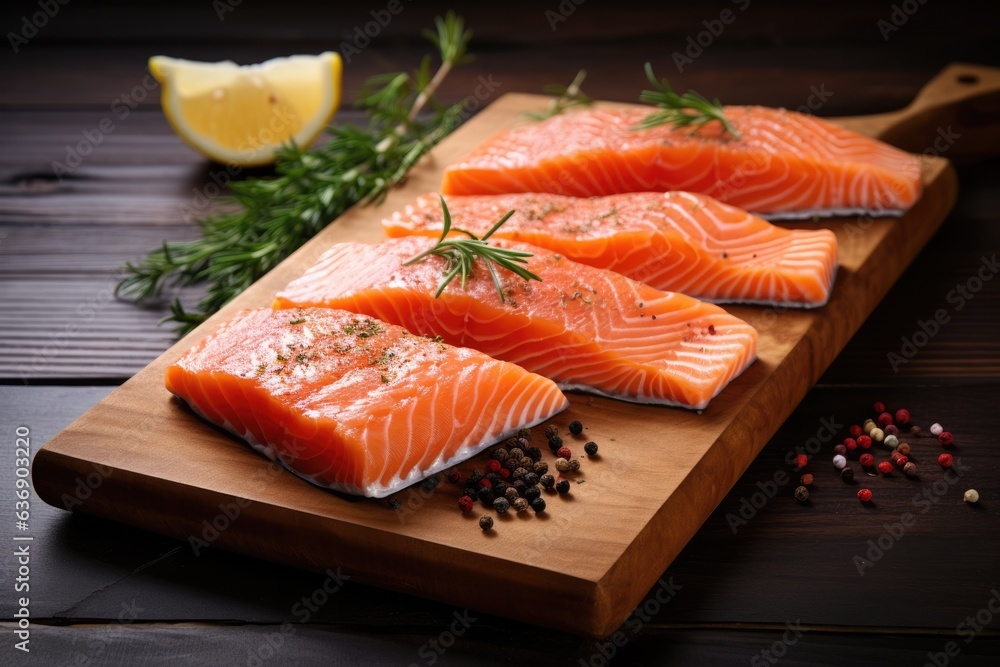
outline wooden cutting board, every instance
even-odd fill
[[[924,164],[925,195],[902,219],[834,219],[800,226],[827,226],[839,234],[840,269],[831,302],[818,311],[786,311],[749,307],[728,309],[759,328],[759,359],[703,412],[635,405],[573,393],[570,408],[553,421],[564,431],[569,420],[580,419],[586,425],[585,438],[600,443],[601,459],[586,461],[569,497],[547,496],[547,513],[499,516],[495,532],[486,535],[476,526],[481,510],[466,518],[455,507],[459,490],[444,482],[433,493],[411,488],[397,495],[404,507],[394,512],[385,501],[350,499],[315,488],[273,466],[235,439],[205,424],[169,396],[163,385],[164,368],[240,309],[269,305],[275,292],[304,271],[331,243],[381,240],[380,218],[440,184],[442,169],[493,133],[517,122],[522,111],[544,109],[549,98],[509,93],[488,107],[432,151],[381,207],[350,210],[263,279],[63,431],[36,454],[32,474],[36,493],[50,504],[109,518],[187,541],[193,536],[219,547],[318,571],[340,568],[358,581],[539,624],[605,637],[624,621],[944,220],[956,197],[956,174],[945,159],[930,157]],[[932,148],[941,118],[967,136],[985,130],[974,122],[960,127],[963,110],[1000,90],[1000,76],[990,69],[955,65],[941,73],[907,110],[891,115],[840,120],[843,124],[874,135],[904,137],[911,149]],[[564,435],[571,446],[580,451],[583,442]],[[482,466],[482,456],[462,467]]]

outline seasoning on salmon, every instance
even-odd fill
[[[478,235],[486,232],[503,212],[515,210],[514,214],[493,236],[520,241],[555,251],[574,261],[618,272],[662,290],[676,291],[708,301],[810,307],[825,305],[830,295],[837,268],[837,239],[831,230],[789,230],[703,195],[681,192],[654,193],[646,192],[581,198],[543,193],[519,193],[503,195],[446,196],[446,204],[461,228]],[[411,235],[439,236],[444,226],[438,194],[425,194],[381,223],[390,238]]]
[[[478,260],[464,288],[456,280],[434,299],[446,262],[436,255],[406,267],[404,263],[434,243],[424,237],[393,238],[381,244],[342,243],[331,247],[312,268],[277,295],[275,308],[318,306],[342,308],[402,325],[417,334],[441,336],[448,343],[472,347],[553,379],[564,389],[577,389],[631,401],[702,408],[755,359],[757,334],[751,326],[718,307],[678,293],[663,292],[613,272],[579,264],[549,250],[498,239],[493,245],[533,252],[525,268],[541,277],[543,282],[526,280],[506,271],[497,272],[506,298],[502,301],[488,272]]]
[[[297,309],[289,312],[262,309],[243,312],[217,333],[205,339],[166,371],[166,387],[205,419],[234,433],[260,452],[313,484],[352,494],[381,498],[472,456],[493,443],[516,434],[519,428],[538,424],[567,407],[568,401],[552,381],[470,349],[457,348],[408,333],[404,328],[335,309]]]
[[[863,212],[875,215],[898,215],[910,208],[922,192],[920,159],[888,145],[813,116],[790,111],[754,106],[726,106],[725,116],[740,135],[737,140],[716,122],[696,130],[661,125],[647,129],[635,129],[651,111],[651,107],[636,106],[580,111],[501,131],[445,170],[442,192],[447,195],[497,194],[520,192],[541,192],[586,197],[632,192],[681,190],[700,193],[767,217],[801,218],[816,215],[843,215]]]

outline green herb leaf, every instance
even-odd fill
[[[544,93],[556,96],[545,111],[537,112],[523,112],[523,116],[531,120],[540,121],[559,115],[574,107],[591,105],[593,101],[580,89],[586,76],[586,71],[581,69],[569,86],[565,87],[555,84],[549,84],[543,88]]]
[[[503,215],[481,239],[464,230],[459,230],[471,237],[468,239],[447,238],[453,226],[451,216],[444,198],[440,197],[443,214],[443,227],[440,239],[433,247],[406,261],[404,265],[412,265],[431,255],[440,256],[446,260],[443,277],[435,294],[435,298],[439,297],[451,282],[458,276],[463,289],[478,257],[484,261],[502,303],[506,303],[506,299],[494,265],[507,269],[524,279],[541,281],[542,278],[527,270],[525,266],[532,253],[518,250],[489,246],[488,239],[516,212],[512,210]]]
[[[733,138],[739,139],[740,133],[736,131],[725,116],[723,106],[718,99],[710,101],[694,91],[688,91],[682,95],[675,93],[670,86],[667,79],[658,80],[654,75],[651,63],[647,62],[645,66],[645,73],[654,90],[644,90],[640,95],[640,101],[658,106],[661,110],[652,113],[633,129],[647,129],[664,124],[670,124],[677,128],[691,126],[696,129],[712,121],[718,121]]]

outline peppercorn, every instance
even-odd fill
[[[596,455],[598,451],[598,446],[595,442],[591,441],[586,443],[584,447],[584,450],[587,455],[592,457]]]
[[[838,454],[833,457],[833,464],[838,470],[843,468],[847,465],[847,461],[845,457]]]
[[[536,499],[541,496],[541,490],[536,486],[526,487],[523,496],[528,502],[532,502]]]
[[[480,518],[479,523],[480,528],[484,531],[488,531],[492,529],[494,524],[493,519],[490,517],[485,515]]]
[[[850,466],[846,466],[841,472],[840,476],[843,482],[848,483],[853,482],[854,478],[854,471]]]
[[[522,480],[515,480],[511,486],[518,491],[519,495],[523,495],[528,485]]]
[[[519,461],[523,457],[525,456],[524,452],[520,447],[514,447],[509,452],[509,458],[514,459]]]
[[[917,467],[913,462],[909,462],[904,465],[903,470],[905,475],[909,477],[914,477],[917,473]]]
[[[504,441],[504,443],[508,448],[512,448],[517,446],[517,438],[515,437],[511,437]]]
[[[883,439],[883,444],[887,447],[895,448],[899,443],[898,438],[894,435],[888,435]]]
[[[894,450],[890,453],[890,458],[893,462],[897,462],[899,458],[903,456],[903,455],[898,452]]]
[[[876,413],[882,413],[886,411],[886,406],[882,401],[877,401],[873,404],[873,408]]]
[[[553,436],[555,437],[550,438],[548,442],[549,449],[554,453],[558,451],[559,448],[562,447],[563,443],[562,439],[558,436]]]
[[[556,453],[557,457],[568,459],[572,458],[571,450],[567,447],[561,447]]]
[[[909,455],[911,451],[910,445],[904,442],[897,445],[896,450],[900,455]]]
[[[856,438],[863,434],[862,427],[856,424],[849,427],[849,431],[852,437]]]
[[[394,510],[400,509],[402,505],[402,501],[398,498],[394,497],[389,499],[388,503],[390,508]]]
[[[496,473],[500,470],[502,466],[499,460],[492,459],[487,462],[487,467],[490,472]]]
[[[505,495],[507,490],[511,488],[508,484],[501,480],[498,483],[494,484],[493,490],[495,495]]]
[[[512,503],[514,510],[519,513],[527,510],[529,506],[529,502],[524,498],[516,497]]]
[[[911,435],[919,435],[922,431],[922,430],[919,425],[914,425],[910,427],[909,431]]]
[[[479,482],[480,486],[484,487],[488,489],[492,488],[492,483],[490,479],[483,477]]]
[[[800,483],[804,486],[808,486],[812,485],[814,481],[814,475],[807,473],[800,476]]]
[[[954,458],[951,454],[947,453],[943,453],[937,458],[939,465],[943,468],[949,468],[953,465]]]
[[[569,481],[565,479],[562,479],[556,483],[556,489],[559,494],[564,494],[569,493],[571,486]]]
[[[583,427],[582,423],[578,420],[574,420],[569,423],[568,428],[571,434],[576,435],[574,436],[582,434]]]
[[[899,455],[895,458],[895,462],[897,467],[904,468],[909,461],[907,456],[903,455]]]
[[[492,489],[483,487],[479,490],[477,494],[477,498],[481,501],[487,504],[492,503],[493,499],[495,498],[495,494],[493,493]]]
[[[473,509],[474,503],[472,497],[466,495],[459,498],[458,505],[462,512],[468,512]]]
[[[873,496],[872,491],[866,488],[862,488],[857,492],[857,496],[860,501],[864,503],[867,503],[871,501]]]
[[[837,444],[834,448],[834,452],[838,455],[842,455],[846,454],[847,450],[846,446],[843,444]]]
[[[521,428],[517,433],[517,437],[520,439],[524,439],[530,442],[533,436],[531,430],[527,428]]]
[[[507,468],[501,468],[499,472],[500,477],[504,479],[508,479],[511,475],[511,471]]]
[[[804,454],[798,454],[796,457],[796,466],[801,469],[805,467],[808,463],[808,457]]]
[[[523,480],[525,476],[529,472],[526,468],[520,467],[515,468],[512,473],[512,478],[515,480]]]
[[[539,480],[539,475],[533,472],[528,472],[524,475],[523,480],[527,486],[532,486],[538,484]]]
[[[953,440],[953,433],[946,431],[942,431],[938,436],[939,442],[944,446],[948,446],[952,444]]]
[[[911,415],[907,409],[902,408],[895,411],[895,422],[900,425],[904,425],[910,422]]]
[[[540,449],[536,447],[530,447],[525,450],[526,455],[534,462],[540,461],[542,457],[542,453]]]
[[[978,503],[980,499],[980,496],[977,490],[973,489],[969,489],[964,492],[963,496],[963,500],[967,503],[972,504]]]
[[[480,479],[484,476],[484,472],[480,469],[475,469],[470,475],[467,481],[467,485],[473,486],[478,485]]]
[[[569,467],[568,460],[561,457],[556,459],[555,464],[555,468],[560,472],[564,472],[568,471]]]
[[[875,421],[869,419],[864,422],[863,427],[863,431],[865,435],[870,434],[871,430],[877,427],[876,426]]]
[[[859,457],[859,462],[862,466],[869,467],[873,465],[874,459],[873,455],[867,453],[863,454]]]
[[[944,430],[940,423],[935,423],[931,425],[930,430],[931,434],[937,436],[941,434]]]
[[[794,496],[797,501],[802,502],[806,502],[809,498],[809,493],[808,489],[804,486],[798,486],[794,492]]]
[[[888,474],[892,472],[893,468],[892,463],[888,461],[881,461],[878,465],[878,470],[883,474]]]
[[[510,485],[505,491],[505,496],[508,500],[508,501],[513,503],[519,496],[518,490]]]
[[[568,461],[568,470],[571,472],[578,472],[581,466],[580,461],[576,459],[572,459]]]
[[[519,437],[517,440],[517,446],[523,450],[527,450],[530,446],[530,439],[522,438]]]
[[[843,443],[847,451],[855,451],[858,446],[857,442],[854,438],[850,438],[850,437],[845,439]]]
[[[887,412],[882,412],[878,418],[878,423],[882,426],[886,426],[894,423],[893,416]]]
[[[887,436],[892,435],[894,436],[899,434],[899,428],[895,424],[891,424],[884,427],[884,432]]]
[[[546,504],[543,498],[539,497],[531,501],[531,508],[535,513],[539,513],[544,512],[546,508]]]
[[[501,462],[506,461],[509,457],[508,450],[502,447],[500,447],[493,450],[491,457]]]
[[[455,484],[459,484],[461,480],[460,474],[456,471],[452,470],[447,475],[447,479],[449,483]]]
[[[524,456],[519,459],[518,463],[518,467],[523,468],[530,471],[534,466],[534,461],[528,456]]]
[[[495,511],[499,514],[504,514],[510,507],[510,502],[504,497],[497,497],[493,502],[493,507]]]
[[[863,449],[870,449],[872,442],[870,436],[866,435],[862,435],[857,438],[857,445]]]
[[[553,424],[549,424],[544,430],[544,434],[547,439],[551,439],[558,435],[558,428]]]
[[[875,428],[869,434],[872,440],[878,442],[882,442],[885,436],[884,431],[880,428]]]
[[[466,486],[463,490],[464,495],[472,497],[477,497],[479,488],[472,487]]]
[[[540,482],[543,487],[548,489],[553,487],[555,483],[555,479],[553,475],[549,474],[543,474],[540,479]]]
[[[539,476],[543,475],[548,472],[548,463],[543,461],[539,461],[534,464],[533,468],[533,472]]]

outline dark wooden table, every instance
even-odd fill
[[[969,283],[977,274],[993,276],[1000,239],[1000,159],[970,160],[976,149],[958,140],[947,155],[960,161],[961,197],[942,229],[665,574],[678,591],[666,605],[648,601],[610,641],[596,642],[442,605],[351,583],[311,609],[303,605],[323,584],[326,577],[210,549],[197,556],[185,543],[31,502],[30,593],[14,592],[18,568],[14,545],[15,428],[29,428],[33,450],[166,348],[173,334],[157,325],[165,304],[136,307],[111,298],[119,267],[167,239],[188,239],[213,168],[173,135],[158,108],[158,90],[145,90],[145,60],[151,53],[250,62],[281,54],[334,49],[385,4],[271,4],[233,1],[176,3],[162,10],[136,3],[67,4],[32,34],[23,21],[40,23],[38,2],[10,2],[1,26],[25,37],[0,57],[0,421],[5,454],[0,460],[0,533],[4,540],[0,664],[92,665],[107,664],[490,664],[603,665],[613,653],[616,664],[996,664],[1000,656],[1000,420],[1000,279]],[[815,112],[830,116],[881,112],[901,107],[946,63],[958,60],[1000,66],[996,28],[986,17],[954,3],[838,3],[835,9],[758,6],[758,2],[683,3],[675,9],[653,11],[636,4],[551,2],[484,6],[466,11],[478,60],[449,79],[442,96],[452,102],[470,93],[479,74],[490,73],[503,91],[538,91],[544,83],[569,81],[580,66],[591,72],[585,88],[596,98],[631,101],[643,86],[641,63],[650,58],[676,83],[728,101],[800,108],[820,89],[827,99]],[[827,464],[834,443],[824,444],[811,468],[817,478],[811,503],[801,506],[792,497],[793,484],[777,485],[772,499],[756,493],[789,468],[785,456],[815,437],[826,419],[845,425],[865,418],[874,399],[909,408],[919,425],[939,421],[954,431],[963,474],[949,483],[930,455],[939,445],[920,437],[922,479],[868,479],[877,496],[873,507],[862,507]],[[404,10],[345,70],[345,95],[371,73],[413,66],[425,48],[415,36],[436,9],[404,2]],[[736,18],[680,73],[671,58],[730,6]],[[106,118],[115,125],[71,173],[57,179],[52,166]],[[951,318],[904,364],[890,361],[940,308]],[[14,649],[20,596],[30,597],[30,655]],[[964,489],[978,488],[983,500],[974,507],[961,502]],[[981,288],[961,303],[954,295],[957,285]],[[348,108],[338,119],[359,120]],[[455,617],[470,614],[468,630]]]

